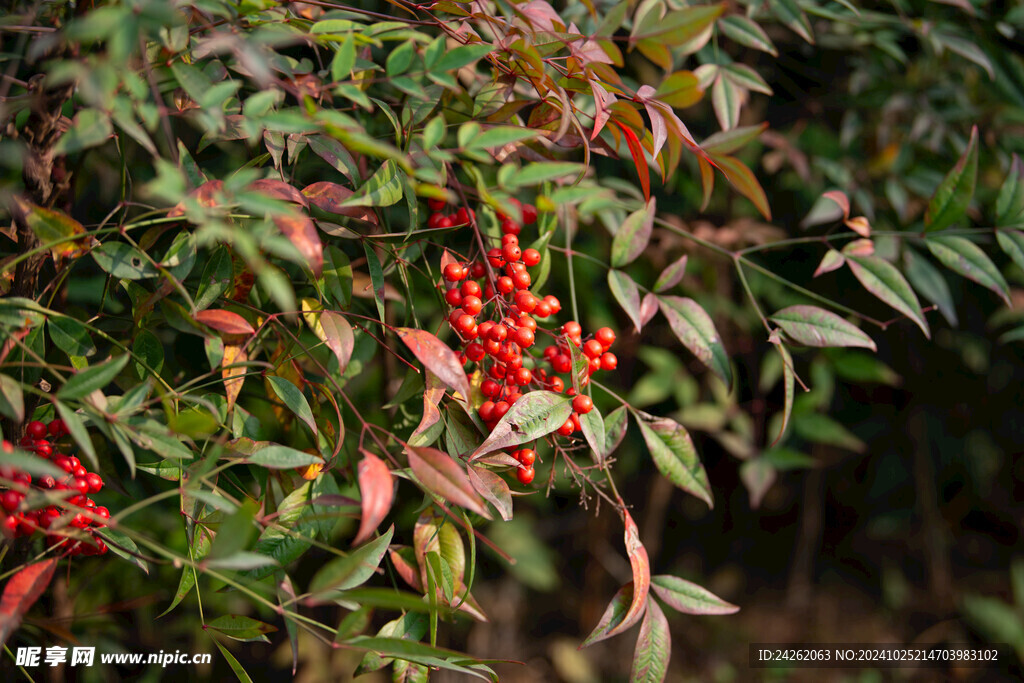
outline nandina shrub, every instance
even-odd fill
[[[1000,148],[986,160],[977,129],[955,125],[930,152],[943,155],[944,177],[893,180],[884,193],[849,182],[833,162],[805,225],[837,227],[815,237],[780,235],[749,216],[771,220],[771,199],[755,176],[763,132],[752,97],[772,94],[751,53],[779,54],[760,24],[772,14],[809,42],[811,22],[793,2],[752,9],[657,2],[598,7],[583,3],[384,5],[371,11],[332,2],[140,1],[19,6],[11,31],[21,41],[2,86],[4,198],[11,224],[3,239],[0,370],[5,441],[0,460],[7,583],[0,632],[7,640],[65,560],[78,571],[145,571],[169,586],[163,618],[195,625],[194,644],[214,642],[241,680],[247,675],[226,641],[289,640],[297,669],[300,639],[364,651],[358,674],[392,666],[397,680],[422,680],[436,668],[492,679],[496,664],[436,646],[448,622],[487,619],[488,607],[473,595],[480,547],[511,559],[478,528],[487,519],[511,520],[543,496],[573,491],[589,510],[613,509],[630,573],[581,644],[592,645],[641,624],[630,676],[659,681],[667,676],[672,639],[662,604],[685,614],[730,615],[737,607],[682,577],[655,573],[634,517],[646,501],[619,493],[647,457],[670,483],[711,507],[716,497],[690,431],[704,432],[735,457],[755,507],[781,471],[809,463],[786,444],[794,438],[862,451],[862,441],[825,415],[831,397],[822,389],[802,395],[792,348],[876,348],[855,320],[882,328],[908,319],[927,337],[933,327],[915,289],[949,319],[954,309],[945,277],[911,242],[946,268],[1009,298],[1002,270],[973,239],[992,235],[1013,262],[1024,266],[1022,171]],[[803,275],[778,274],[766,251],[817,248],[815,278],[846,267],[865,291],[900,315],[891,321],[833,285],[808,287]],[[998,229],[968,228],[980,165],[1009,168],[992,213]],[[876,50],[898,51],[889,16],[862,18]],[[992,65],[947,26],[932,39],[990,70]],[[853,21],[843,8],[819,8],[824,32]],[[712,233],[679,223],[704,212],[725,227]],[[812,377],[828,378],[833,357],[813,356]],[[729,339],[756,340],[757,349],[730,356]],[[739,287],[715,290],[719,262]],[[19,642],[45,642],[40,631],[25,628]],[[762,369],[755,403],[751,369]]]

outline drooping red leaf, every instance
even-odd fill
[[[468,477],[475,490],[485,499],[495,506],[503,520],[508,521],[512,519],[512,502],[510,489],[506,480],[491,470],[471,464],[468,469]]]
[[[627,553],[632,569],[634,589],[631,604],[621,625],[607,634],[610,636],[627,629],[641,617],[645,609],[651,578],[649,558],[646,550],[639,538],[639,530],[628,511],[623,511],[624,520],[624,541]]]
[[[325,181],[320,181],[307,186],[302,190],[302,194],[315,206],[326,212],[351,217],[377,225],[379,221],[372,208],[359,206],[344,206],[343,202],[355,194],[352,190],[336,183]]]
[[[469,382],[463,367],[454,351],[434,335],[424,330],[403,327],[396,329],[398,336],[413,353],[419,361],[445,384],[460,394],[464,401],[470,397]]]
[[[445,500],[459,505],[490,519],[490,516],[482,500],[476,493],[463,468],[448,455],[434,448],[407,445],[406,450],[412,470],[420,482],[431,492]]]
[[[0,645],[4,644],[20,623],[25,613],[39,598],[49,585],[57,564],[57,558],[52,558],[28,566],[16,573],[7,583],[0,598]]]
[[[43,245],[51,244],[51,254],[55,259],[66,258],[75,258],[88,252],[97,242],[96,238],[86,234],[85,228],[81,223],[62,212],[52,209],[43,208],[14,195],[12,206],[23,217],[26,224]]]
[[[422,593],[424,589],[419,568],[415,557],[415,553],[414,549],[407,546],[394,547],[388,552],[393,566],[400,577],[412,588],[416,591]]]
[[[611,122],[614,124],[622,131],[627,143],[630,153],[633,158],[643,193],[645,202],[650,200],[650,181],[649,170],[643,148],[636,134],[631,128],[613,120]]]
[[[613,597],[594,630],[588,636],[578,648],[582,649],[610,637],[610,631],[620,627],[632,601],[633,593],[633,583],[629,582],[621,587]]]
[[[272,219],[278,228],[299,251],[306,261],[315,276],[319,278],[322,272],[323,264],[323,246],[316,228],[313,222],[308,216],[301,214],[287,216],[276,216]]]
[[[307,198],[295,187],[283,181],[274,179],[259,179],[252,182],[248,187],[249,190],[261,193],[271,198],[293,203],[300,205],[304,207],[308,206]]]
[[[842,253],[830,248],[826,253],[813,275],[813,277],[817,277],[821,275],[841,268],[845,263],[845,258]]]
[[[595,109],[594,124],[590,139],[595,140],[608,121],[610,117],[609,105],[617,99],[598,83],[596,79],[591,79],[590,83],[595,103]]]
[[[254,334],[255,330],[249,322],[239,314],[223,309],[207,309],[196,313],[195,317],[197,321],[214,329],[226,335],[235,336],[246,336]]]
[[[352,544],[357,546],[369,539],[389,511],[393,501],[394,492],[393,477],[386,463],[374,454],[364,450],[363,457],[358,466],[358,481],[361,497],[362,516],[359,530]]]
[[[347,367],[352,355],[354,347],[354,335],[350,324],[341,314],[331,311],[324,311],[319,314],[319,322],[324,334],[324,341],[336,356],[339,362],[339,371],[343,373]]]

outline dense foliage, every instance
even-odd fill
[[[708,509],[732,497],[697,452],[703,444],[728,466],[755,511],[783,478],[870,449],[837,415],[839,383],[895,387],[898,374],[872,354],[895,338],[923,350],[969,316],[1007,327],[1002,343],[1024,338],[1016,305],[1024,259],[1024,167],[1017,158],[1024,105],[1024,60],[1017,45],[1024,7],[969,2],[869,4],[784,0],[746,5],[669,2],[384,3],[369,9],[330,1],[100,0],[20,4],[0,21],[4,61],[0,84],[0,197],[8,224],[0,232],[0,405],[5,443],[0,463],[5,538],[0,633],[9,644],[80,640],[111,648],[163,648],[161,641],[86,619],[137,593],[120,591],[143,572],[164,590],[128,609],[199,652],[215,646],[241,681],[259,656],[229,641],[289,642],[292,672],[318,666],[307,650],[333,646],[359,653],[340,676],[392,668],[394,680],[423,680],[437,670],[493,679],[514,667],[467,644],[465,620],[498,620],[476,590],[485,551],[527,586],[551,589],[552,560],[542,541],[544,519],[615,516],[600,528],[602,560],[618,581],[580,640],[585,647],[639,626],[633,658],[614,675],[664,681],[671,665],[670,616],[732,614],[739,608],[672,570],[664,533],[666,489],[646,484],[649,469]],[[958,605],[981,635],[1024,651],[1023,619],[1003,602],[968,594]]]

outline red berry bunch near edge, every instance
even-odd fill
[[[104,484],[100,475],[88,471],[77,458],[58,451],[58,441],[69,433],[65,423],[57,418],[47,425],[39,421],[30,422],[20,443],[21,448],[51,462],[66,473],[63,477],[33,476],[6,464],[0,467],[0,529],[8,539],[30,536],[38,531],[45,535],[50,546],[62,545],[67,555],[102,555],[109,549],[92,529],[105,526],[102,520],[110,519],[108,509],[95,503],[88,494],[100,492]],[[61,494],[66,504],[53,504],[32,510],[26,509],[26,490],[33,489]],[[78,541],[57,532],[64,527],[79,529],[92,535],[89,541]],[[13,452],[13,445],[5,440],[0,447],[7,453]],[[82,509],[90,511],[91,515],[83,513]]]
[[[479,386],[485,400],[477,410],[480,417],[490,431],[524,394],[532,390],[546,390],[575,395],[571,380],[572,362],[568,342],[581,349],[588,362],[587,375],[580,380],[586,386],[590,375],[599,370],[614,370],[618,359],[609,349],[617,337],[612,329],[605,326],[584,340],[581,324],[573,320],[549,329],[538,328],[537,319],[547,319],[560,313],[561,304],[555,296],[531,292],[530,268],[540,264],[541,254],[535,249],[520,247],[519,238],[522,226],[512,218],[499,214],[502,236],[500,246],[491,247],[485,257],[491,270],[480,260],[464,263],[447,259],[442,265],[446,302],[452,307],[447,320],[463,344],[461,360],[474,363],[485,378]],[[579,416],[593,410],[593,399],[583,394],[573,397],[571,416],[556,432],[568,438],[580,430]],[[431,220],[443,228],[467,222],[473,212],[464,208],[449,216],[443,216],[444,202],[430,199]],[[534,480],[536,451],[523,447],[510,454],[520,463],[516,477],[524,486]],[[533,205],[519,204],[523,225],[536,223],[537,211]],[[545,347],[539,358],[534,354],[539,332],[551,336],[555,342]]]

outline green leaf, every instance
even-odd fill
[[[710,317],[697,302],[689,298],[659,295],[658,300],[661,311],[667,318],[671,328],[679,340],[704,364],[723,380],[730,387],[732,383],[732,373],[727,353]]]
[[[996,235],[998,243],[1001,248],[1013,261],[1019,268],[1024,269],[1024,232],[1010,229],[1001,229],[996,231]]]
[[[534,138],[540,134],[540,130],[511,126],[495,126],[475,135],[465,145],[466,150],[481,149],[492,149]]]
[[[802,438],[812,442],[839,447],[862,454],[867,448],[866,444],[843,426],[831,418],[819,413],[804,413],[793,418],[795,432]]]
[[[386,325],[385,318],[385,285],[382,265],[373,245],[370,241],[364,241],[363,245],[372,286],[374,300],[379,318],[382,324]]]
[[[403,195],[403,185],[398,173],[397,164],[389,158],[381,166],[359,189],[356,193],[341,203],[342,207],[365,206],[374,206],[383,207],[390,206],[400,201]]]
[[[156,617],[159,619],[169,613],[190,593],[196,582],[197,570],[190,566],[184,566],[174,598],[166,610]],[[196,527],[192,537],[192,549],[188,559],[198,561],[208,554],[211,544],[211,534],[201,527]],[[146,471],[145,467],[140,466],[138,469]]]
[[[861,347],[877,350],[875,343],[863,331],[839,316],[826,310],[811,305],[798,305],[785,308],[770,316],[770,320],[779,325],[788,338],[799,344],[814,347],[844,347],[848,346]]]
[[[767,127],[767,122],[759,125],[740,127],[725,131],[720,131],[710,136],[701,143],[701,147],[710,154],[719,155],[730,154],[742,148],[760,136]]]
[[[629,582],[621,587],[613,597],[595,628],[588,636],[579,647],[583,648],[605,639],[608,635],[622,624],[632,603],[633,591],[633,583]]]
[[[347,80],[350,76],[356,60],[356,50],[355,39],[351,31],[340,43],[337,47],[336,51],[331,63],[331,74],[332,80],[336,82]]]
[[[154,333],[147,329],[139,330],[132,345],[132,353],[137,359],[134,363],[135,370],[140,379],[144,379],[151,374],[151,370],[158,375],[162,369],[165,357],[163,346]]]
[[[433,64],[429,58],[426,65],[429,70],[443,72],[462,68],[477,61],[493,51],[493,46],[489,44],[476,43],[468,45],[463,45],[444,52]]]
[[[783,369],[784,393],[784,404],[779,433],[770,446],[776,445],[782,438],[785,434],[791,418],[795,394],[795,371],[791,355],[785,345],[780,342],[775,345],[782,357]]]
[[[310,583],[309,592],[313,594],[312,599],[318,601],[334,599],[338,591],[351,589],[363,584],[375,574],[388,548],[394,533],[394,524],[383,535],[360,547],[346,556],[333,559],[322,567],[314,576]]]
[[[75,318],[60,316],[53,316],[47,319],[47,325],[50,337],[56,346],[70,356],[86,357],[95,354],[96,348],[85,325]]]
[[[0,374],[0,413],[10,418],[16,423],[20,423],[24,421],[25,410],[24,405],[23,392],[20,383],[7,375]]]
[[[221,643],[214,639],[213,641],[223,656],[231,669],[236,676],[240,683],[253,683],[251,678],[247,673],[242,665],[238,661]]]
[[[638,638],[631,668],[630,683],[660,683],[666,679],[671,653],[671,638],[668,622],[663,612],[654,599],[649,597],[645,614]]]
[[[138,280],[156,276],[160,273],[156,267],[138,247],[122,242],[108,242],[102,244],[91,252],[93,258],[102,270],[119,279]]]
[[[538,390],[528,392],[511,406],[510,410],[499,420],[490,434],[471,456],[469,460],[474,460],[483,455],[541,438],[555,431],[565,423],[572,413],[572,398],[550,391]]]
[[[722,615],[733,614],[740,608],[725,601],[698,585],[677,577],[669,575],[653,575],[651,579],[651,589],[655,594],[659,598],[672,608],[684,614],[707,615]]]
[[[1024,165],[1018,156],[1014,155],[1009,172],[1000,190],[996,204],[996,225],[1000,227],[1024,227]]]
[[[638,286],[629,275],[622,271],[612,269],[608,271],[607,279],[609,287],[616,300],[633,322],[636,330],[639,334],[643,324],[640,310],[640,300]]]
[[[925,240],[927,246],[933,255],[944,265],[951,270],[995,292],[1009,305],[1010,301],[1008,286],[1000,271],[984,252],[974,243],[962,237],[932,235]]]
[[[567,162],[557,162],[543,161],[545,162],[532,163],[516,170],[505,182],[506,187],[513,189],[535,186],[547,181],[577,176],[585,169],[582,164]]]
[[[700,461],[688,431],[681,425],[669,418],[646,419],[634,413],[642,434],[657,468],[668,479],[679,488],[699,498],[708,504],[711,509],[714,505],[706,472]]]
[[[619,446],[623,440],[628,427],[628,415],[624,404],[604,417],[604,428],[605,428],[603,452],[606,456],[612,454]]]
[[[276,627],[249,617],[240,615],[224,615],[207,623],[204,628],[216,631],[230,638],[244,642],[253,641],[269,642],[266,634],[278,631]]]
[[[67,473],[62,469],[57,467],[48,460],[29,453],[18,450],[7,452],[0,450],[0,465],[5,465],[38,477],[51,476],[60,479],[65,477]],[[5,377],[0,375],[0,385]],[[4,483],[5,488],[8,483]]]
[[[108,526],[106,527],[95,529],[94,533],[98,534],[106,541],[111,552],[132,564],[137,565],[146,575],[150,574],[149,566],[147,562],[139,556],[141,552],[134,541],[124,533]]]
[[[854,275],[868,291],[893,308],[913,320],[927,337],[930,338],[930,330],[917,298],[904,277],[892,264],[876,256],[855,256],[847,254],[847,261]]]
[[[70,377],[61,389],[56,393],[62,399],[80,399],[86,397],[94,391],[104,389],[124,368],[131,356],[124,354],[105,363],[88,368]]]
[[[942,230],[960,220],[964,215],[973,196],[976,184],[978,163],[978,126],[974,126],[966,149],[956,164],[939,185],[930,201],[925,214],[925,231]]]
[[[14,196],[14,203],[25,216],[26,224],[44,246],[54,244],[51,248],[54,255],[60,257],[67,257],[75,255],[85,248],[81,243],[77,244],[73,241],[76,237],[84,235],[85,230],[82,224],[61,212],[40,207]],[[88,240],[95,242],[95,238],[89,236]]]
[[[712,158],[725,175],[730,184],[738,191],[752,202],[758,210],[767,220],[771,220],[771,210],[765,192],[749,167],[734,157],[723,155],[717,155]]]
[[[212,252],[205,266],[197,288],[194,303],[197,310],[203,310],[215,303],[219,297],[226,293],[232,282],[232,265],[230,253],[226,247],[221,246]]]
[[[285,446],[273,444],[260,449],[245,459],[247,463],[273,469],[286,469],[302,467],[317,463],[322,463],[323,459],[319,455],[314,455]]]
[[[740,111],[744,94],[744,89],[737,85],[732,79],[726,78],[721,73],[715,80],[711,89],[711,97],[713,108],[721,128],[726,131],[733,129],[738,125]]]
[[[611,252],[611,265],[615,268],[620,268],[634,261],[646,248],[651,236],[655,214],[655,199],[653,198],[640,209],[629,215],[615,233],[612,243]]]
[[[289,409],[307,425],[314,436],[318,433],[317,426],[308,402],[304,394],[288,379],[275,375],[267,375],[266,378],[277,396],[285,405]]]
[[[916,290],[935,306],[951,325],[956,326],[958,319],[954,305],[951,291],[945,277],[929,260],[905,245],[903,253],[904,272],[908,280]]]
[[[66,404],[58,400],[55,405],[58,415],[65,423],[72,438],[86,456],[95,471],[99,469],[99,462],[92,442],[84,423],[79,415]]]
[[[113,128],[108,114],[98,109],[87,108],[79,111],[75,116],[70,127],[57,141],[52,150],[54,155],[64,155],[77,152],[104,144],[113,134]]]
[[[590,412],[579,415],[580,425],[581,429],[588,444],[596,455],[598,462],[602,462],[608,454],[605,451],[606,446],[605,433],[606,435],[604,421],[600,412],[595,405]]]
[[[750,19],[740,14],[735,14],[719,19],[718,26],[726,36],[745,46],[769,53],[773,56],[778,56],[777,50],[768,36],[760,26]]]
[[[806,15],[799,6],[795,0],[771,0],[771,8],[780,21],[809,43],[814,44],[814,39],[812,29],[809,21]]]

